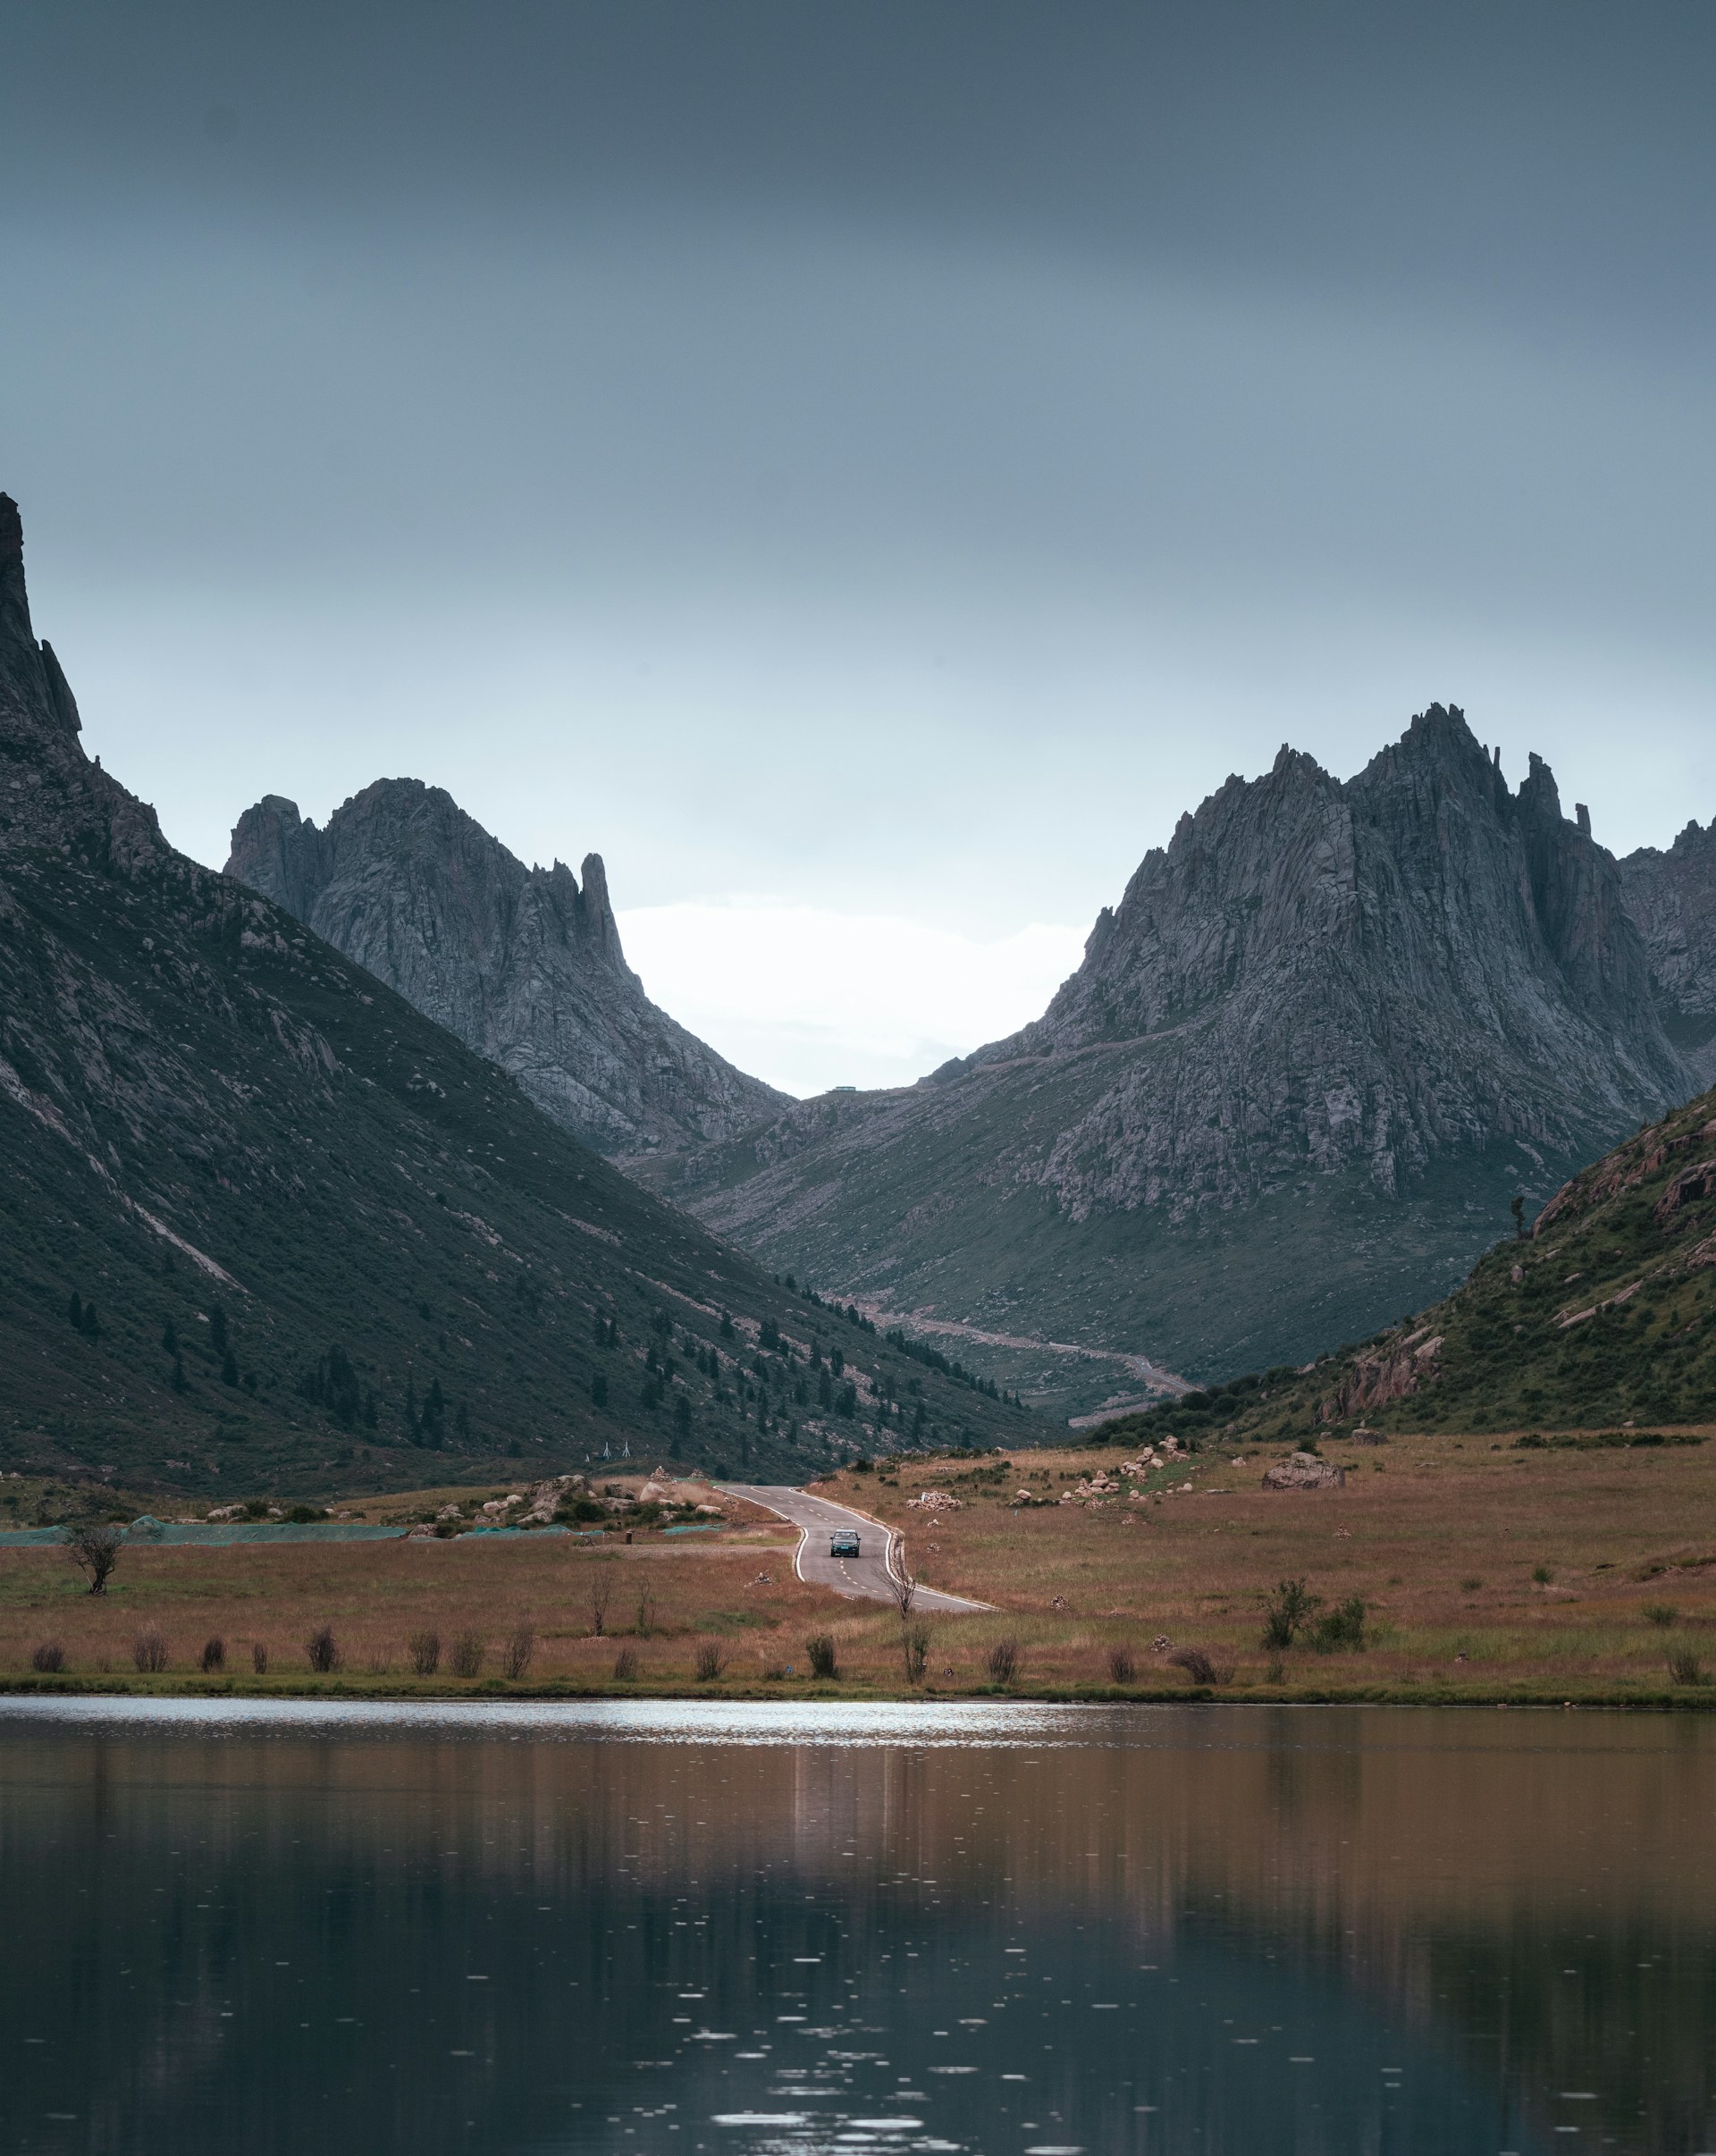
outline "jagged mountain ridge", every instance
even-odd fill
[[[577,1142],[528,1102],[513,1081],[265,898],[174,852],[150,811],[83,754],[77,706],[52,651],[32,634],[16,504],[0,494],[0,1461],[56,1471],[111,1469],[122,1483],[246,1495],[490,1477],[512,1449],[544,1469],[631,1453],[800,1477],[843,1444],[868,1448],[918,1402],[922,1439],[1029,1442],[1030,1419],[894,1351],[781,1284]],[[850,1407],[825,1409],[806,1353],[817,1336],[845,1350]]]
[[[1619,862],[1624,903],[1646,949],[1666,1032],[1706,1082],[1716,1080],[1716,819],[1705,829],[1692,820],[1668,849],[1639,848]]]
[[[1194,1377],[1306,1354],[1366,1332],[1459,1276],[1521,1188],[1536,1202],[1625,1129],[1693,1091],[1696,1077],[1662,1032],[1643,945],[1624,908],[1617,864],[1592,838],[1586,811],[1563,818],[1552,772],[1536,756],[1516,795],[1457,711],[1434,706],[1346,783],[1288,748],[1261,779],[1232,779],[1141,863],[1118,907],[1098,919],[1082,964],[1039,1022],[905,1090],[806,1101],[746,1138],[662,1166],[656,1183],[771,1265],[807,1266],[878,1306],[1029,1335],[1133,1349]],[[1063,1405],[1081,1402],[1042,1363],[1036,1376]]]
[[[233,830],[227,872],[279,904],[473,1049],[507,1069],[537,1106],[576,1136],[611,1157],[726,1139],[781,1110],[788,1097],[737,1070],[652,1004],[625,960],[600,855],[585,858],[579,881],[563,863],[529,870],[441,789],[404,779],[378,780],[346,802],[320,830],[286,797],[270,795],[242,814]]]

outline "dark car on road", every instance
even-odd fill
[[[838,1530],[832,1537],[830,1545],[830,1555],[837,1558],[857,1557],[861,1555],[861,1543],[859,1534],[851,1530]]]

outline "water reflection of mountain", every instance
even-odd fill
[[[1712,1999],[1710,1730],[1694,1720],[1186,1711],[1090,1716],[1088,1747],[899,1748],[240,1731],[217,1739],[0,1721],[0,1879],[13,1951],[0,1969],[0,2027],[15,2034],[5,2102],[35,2148],[203,2151],[333,2145],[480,2149],[825,2147],[840,2130],[899,2147],[1525,2151],[1571,2124],[1621,2150],[1708,2147]]]

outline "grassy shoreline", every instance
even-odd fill
[[[1226,1686],[982,1685],[958,1687],[801,1682],[635,1683],[490,1679],[464,1682],[381,1676],[217,1678],[189,1673],[130,1678],[112,1674],[0,1672],[0,1697],[103,1697],[154,1699],[470,1704],[678,1701],[730,1704],[913,1704],[925,1709],[963,1704],[1085,1705],[1388,1706],[1709,1713],[1716,1710],[1716,1684],[1694,1687],[1392,1684],[1377,1682]]]

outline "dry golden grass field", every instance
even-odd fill
[[[1505,1440],[1434,1435],[1371,1448],[1325,1441],[1325,1455],[1348,1469],[1344,1489],[1266,1493],[1258,1485],[1270,1454],[1199,1454],[1094,1502],[1056,1503],[1084,1477],[1117,1476],[1117,1456],[1091,1447],[843,1472],[818,1488],[900,1529],[918,1578],[996,1605],[988,1614],[927,1618],[926,1696],[995,1692],[992,1649],[1012,1640],[1018,1696],[1187,1691],[1250,1698],[1611,1699],[1716,1706],[1716,1445],[1520,1451]],[[92,1597],[58,1548],[0,1550],[0,1682],[451,1692],[516,1689],[502,1674],[507,1640],[522,1627],[534,1637],[521,1690],[801,1691],[810,1686],[805,1642],[819,1632],[834,1638],[841,1694],[907,1690],[898,1613],[807,1588],[793,1574],[791,1532],[737,1506],[734,1524],[709,1537],[610,1536],[594,1545],[539,1536],[357,1544],[127,1548],[106,1596]],[[1288,1649],[1263,1645],[1266,1604],[1282,1579],[1300,1579],[1318,1603]],[[1314,1645],[1319,1621],[1356,1596],[1365,1606],[1358,1644]],[[153,1625],[167,1645],[164,1672],[138,1677],[132,1643]],[[443,1647],[434,1677],[414,1674],[411,1637],[433,1630]],[[332,1629],[341,1666],[313,1673],[306,1644],[322,1626]],[[484,1651],[475,1680],[451,1675],[454,1643],[473,1635]],[[51,1639],[64,1651],[59,1677],[33,1675],[32,1653]],[[958,1511],[928,1512],[909,1502],[929,1488],[957,1497]],[[1170,1657],[1200,1648],[1215,1666],[1213,1685]],[[201,1648],[213,1637],[224,1642],[224,1671],[202,1674]],[[255,1642],[267,1649],[266,1677],[253,1672]]]

